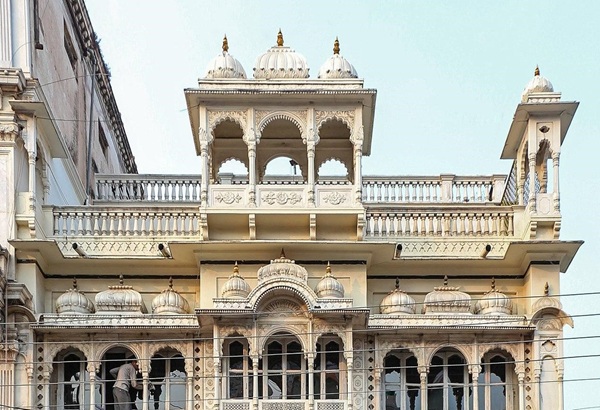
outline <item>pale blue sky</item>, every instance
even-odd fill
[[[595,211],[600,200],[599,187],[600,82],[600,1],[314,1],[162,1],[86,0],[105,58],[112,70],[112,83],[140,173],[199,173],[200,162],[195,153],[182,89],[196,86],[210,59],[220,52],[223,34],[227,33],[231,54],[241,61],[249,77],[256,57],[275,44],[277,30],[282,28],[286,44],[305,56],[315,78],[322,63],[332,54],[333,39],[338,35],[342,54],[355,66],[366,87],[378,89],[372,153],[364,162],[364,174],[435,175],[446,173],[465,175],[508,173],[512,163],[499,158],[510,123],[524,86],[532,77],[536,64],[566,100],[577,100],[581,103],[563,147],[561,158],[561,202],[563,217],[561,240],[582,239],[586,241],[567,273],[562,276],[562,294],[600,291],[596,254],[600,253],[600,223]],[[567,380],[598,377],[600,357],[565,360],[565,410],[600,408],[600,395],[589,393],[600,387],[600,381],[571,381]],[[600,316],[577,317],[577,315],[600,315],[599,296],[563,297],[564,310],[575,316],[575,330],[566,330],[566,337],[600,336]],[[567,341],[565,355],[600,355],[600,338]]]

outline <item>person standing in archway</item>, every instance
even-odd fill
[[[132,410],[133,403],[129,392],[130,388],[140,390],[144,387],[137,381],[137,373],[139,366],[137,359],[133,358],[129,363],[124,364],[119,367],[110,370],[111,375],[117,379],[113,387],[114,409],[117,410]]]

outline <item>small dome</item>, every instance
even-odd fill
[[[552,84],[549,80],[544,77],[540,75],[539,67],[536,67],[534,73],[534,77],[529,81],[524,90],[522,94],[522,101],[525,102],[529,94],[534,93],[555,92]]]
[[[315,292],[319,298],[343,298],[345,291],[343,286],[332,274],[331,267],[329,262],[326,269],[326,274],[320,281],[315,288]]]
[[[294,50],[288,47],[284,47],[283,36],[280,29],[277,39],[277,46],[272,47],[256,59],[254,70],[254,78],[259,79],[303,79],[309,77],[309,69],[305,58]]]
[[[57,314],[90,314],[94,313],[94,306],[90,299],[82,292],[78,290],[76,278],[74,279],[72,289],[68,289],[67,291],[57,298],[55,305]]]
[[[321,66],[318,76],[319,79],[338,79],[357,78],[358,76],[356,71],[352,64],[349,63],[344,57],[339,54],[340,49],[338,40],[336,37],[333,50],[334,54]]]
[[[399,288],[399,279],[396,279],[396,288],[384,298],[380,304],[380,313],[385,314],[395,314],[399,313],[412,314],[416,313],[416,303],[414,299],[404,291]]]
[[[227,298],[232,298],[243,299],[247,297],[251,290],[251,289],[247,282],[239,274],[239,268],[237,262],[234,266],[233,273],[228,280],[223,286],[221,290],[222,297]]]
[[[274,279],[279,279],[284,277],[304,283],[307,283],[308,273],[305,268],[299,265],[295,264],[295,261],[286,258],[283,249],[280,258],[271,261],[269,265],[264,266],[259,269],[257,273],[258,284]]]
[[[494,278],[492,280],[492,284],[491,289],[483,295],[481,299],[476,302],[475,307],[475,313],[486,315],[508,315],[512,314],[513,308],[512,302],[508,296],[496,290]]]
[[[144,313],[145,308],[141,294],[134,290],[132,286],[127,286],[123,284],[123,277],[121,274],[120,279],[120,284],[115,286],[109,286],[108,290],[98,293],[95,298],[97,313],[110,314],[116,313],[114,314],[130,313],[139,314]]]
[[[459,291],[459,287],[449,287],[447,275],[444,279],[444,286],[434,288],[434,290],[426,295],[424,303],[424,313],[429,314],[459,314],[470,313],[471,297],[466,293]]]
[[[223,40],[222,52],[210,61],[207,67],[205,77],[207,79],[246,79],[246,74],[244,69],[240,62],[228,53],[228,41],[226,35]]]
[[[184,314],[189,313],[189,304],[186,299],[173,289],[173,282],[171,277],[169,280],[169,287],[163,291],[152,300],[152,312],[155,314]]]
[[[562,310],[562,305],[560,301],[556,298],[549,295],[549,285],[546,281],[544,292],[544,296],[538,299],[533,303],[532,308],[532,312],[536,312],[546,308],[553,308],[558,310]]]

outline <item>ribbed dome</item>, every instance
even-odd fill
[[[329,262],[326,269],[326,274],[320,281],[315,288],[315,292],[319,298],[343,298],[345,291],[343,286],[332,274],[331,267]]]
[[[247,77],[244,69],[240,62],[228,53],[228,41],[226,35],[223,40],[222,52],[210,61],[206,70],[205,78],[210,79],[244,79]]]
[[[512,302],[508,296],[503,293],[496,290],[494,278],[492,281],[492,285],[490,290],[483,295],[481,299],[476,302],[475,307],[475,313],[486,315],[508,315],[512,314],[513,308]]]
[[[295,264],[295,261],[286,258],[283,249],[280,258],[271,261],[270,264],[262,267],[258,270],[257,275],[258,283],[260,284],[271,279],[275,278],[279,279],[285,277],[304,283],[307,283],[308,273],[305,268],[299,265]]]
[[[57,314],[90,314],[94,313],[94,306],[90,299],[82,292],[78,290],[76,278],[73,281],[73,288],[68,290],[57,298],[55,305]]]
[[[144,313],[145,310],[142,297],[140,293],[134,290],[132,286],[127,286],[123,284],[123,277],[121,274],[120,279],[120,284],[115,286],[109,286],[108,290],[98,293],[95,298],[97,313],[118,313]]]
[[[338,79],[357,78],[358,76],[354,67],[344,57],[339,54],[340,49],[338,40],[336,37],[333,50],[334,54],[322,65],[319,71],[318,78],[323,79]]]
[[[429,314],[445,314],[470,313],[471,297],[466,293],[459,291],[459,287],[449,287],[447,275],[444,279],[444,286],[434,288],[434,290],[426,295],[424,303],[424,313]]]
[[[534,93],[555,92],[552,83],[547,79],[541,75],[538,67],[537,66],[534,72],[534,77],[529,81],[524,90],[522,94],[522,101],[526,102],[529,94]]]
[[[545,283],[544,296],[538,299],[533,303],[532,308],[532,312],[536,312],[543,309],[548,308],[554,308],[562,311],[562,304],[557,298],[549,296],[549,283]]]
[[[237,262],[234,266],[233,273],[228,280],[223,286],[221,290],[222,297],[227,298],[232,298],[243,299],[247,297],[251,290],[251,289],[247,282],[239,274],[239,268]]]
[[[384,298],[380,304],[380,313],[385,314],[394,314],[398,313],[413,314],[416,312],[416,304],[414,299],[404,291],[399,288],[399,279],[396,279],[396,284],[395,289]]]
[[[277,39],[277,46],[272,47],[256,59],[254,70],[254,78],[259,79],[301,79],[309,77],[309,69],[305,58],[294,50],[288,47],[284,47],[283,36],[280,29]]]
[[[171,277],[169,280],[169,287],[163,291],[152,300],[152,312],[155,314],[184,314],[189,313],[189,304],[186,299],[173,289],[173,282]]]

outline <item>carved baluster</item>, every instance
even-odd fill
[[[507,214],[503,214],[501,215],[500,226],[500,235],[503,236],[507,236],[508,220],[508,216]]]
[[[429,224],[428,235],[433,236],[434,236],[436,219],[435,214],[429,214]]]
[[[111,212],[109,216],[109,225],[110,235],[115,236],[117,235],[117,227],[115,222],[115,218],[116,214],[113,212]]]
[[[132,213],[133,234],[135,236],[139,236],[140,232],[139,222],[139,213],[137,212],[133,212],[135,213]]]
[[[509,214],[507,215],[508,225],[508,230],[507,235],[510,236],[514,236],[514,232],[513,219],[514,215],[513,214]]]

